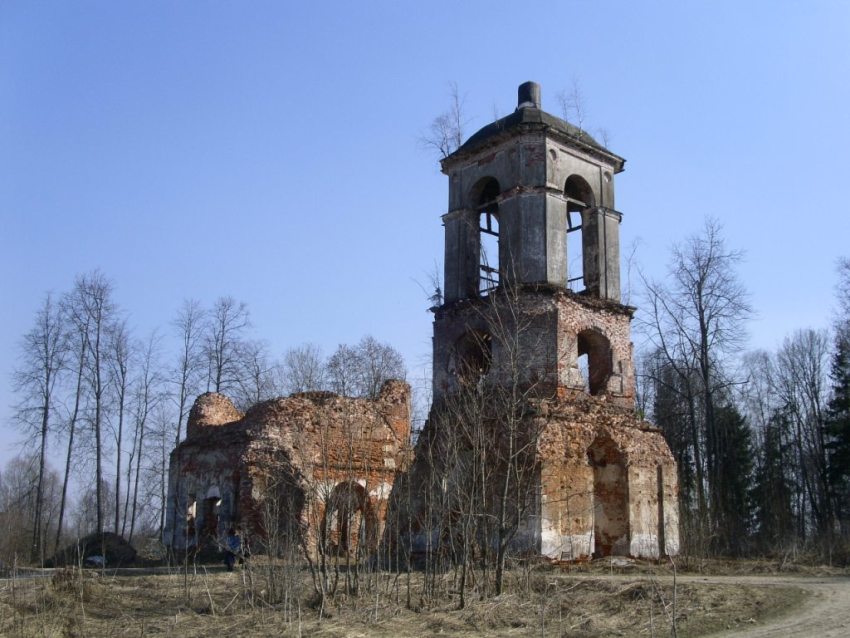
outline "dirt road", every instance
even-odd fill
[[[752,628],[714,634],[718,637],[754,638],[773,637],[818,638],[847,638],[850,634],[850,579],[838,577],[798,577],[762,576],[695,576],[688,575],[679,577],[679,582],[696,584],[703,583],[725,584],[734,583],[765,587],[798,587],[810,593],[810,597],[806,600],[801,608],[791,610],[788,614],[772,619],[761,625],[753,625]]]

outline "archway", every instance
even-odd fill
[[[368,550],[376,547],[377,535],[377,523],[364,488],[353,481],[346,481],[338,484],[334,487],[327,501],[321,528],[326,548],[332,553],[354,553],[362,549]]]
[[[583,230],[587,224],[586,211],[595,206],[595,199],[591,188],[584,178],[577,175],[572,175],[565,181],[564,194],[567,205],[567,245],[566,249],[567,257],[567,283],[570,290],[581,291],[586,287],[585,277],[585,258],[589,251],[585,245],[586,235]]]
[[[605,556],[628,553],[629,522],[628,517],[628,486],[627,471],[624,457],[613,440],[609,436],[602,435],[597,437],[587,451],[588,462],[593,470],[593,527],[595,546],[594,556]]]
[[[203,500],[202,505],[202,519],[201,542],[210,545],[216,545],[218,541],[219,510],[221,503],[221,498],[217,496],[212,496]]]
[[[487,177],[477,181],[470,194],[471,203],[476,212],[478,225],[479,271],[479,294],[485,295],[494,290],[499,286],[501,275],[500,265],[499,210],[498,198],[501,193],[501,188],[497,180],[491,177]]]
[[[607,337],[596,329],[586,329],[577,334],[577,355],[579,359],[578,364],[580,369],[587,368],[581,372],[585,375],[586,386],[585,390],[592,395],[604,394],[607,388],[608,381],[613,372],[613,362],[610,343]]]
[[[489,371],[492,357],[492,339],[486,332],[471,331],[466,333],[456,342],[449,359],[449,371],[462,385],[475,385],[482,381]]]

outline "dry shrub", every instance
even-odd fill
[[[87,603],[94,602],[101,604],[107,603],[109,599],[114,597],[109,588],[103,584],[101,575],[97,572],[81,569],[77,567],[66,567],[55,572],[50,583],[52,592],[60,599],[67,598],[71,601]]]

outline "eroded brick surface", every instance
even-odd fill
[[[171,454],[169,492],[165,541],[177,549],[215,544],[232,525],[256,543],[263,543],[270,530],[284,534],[305,534],[309,545],[314,547],[321,529],[326,521],[330,545],[349,550],[364,542],[374,545],[382,532],[388,499],[397,471],[405,465],[410,427],[410,386],[400,381],[387,381],[375,400],[343,397],[324,392],[306,393],[259,403],[242,415],[225,396],[208,393],[199,397],[190,414],[187,438]],[[332,520],[325,521],[327,509]]]
[[[648,423],[639,419],[629,410],[597,397],[586,397],[572,400],[558,399],[540,402],[539,415],[531,426],[540,433],[538,445],[540,464],[540,552],[553,558],[574,559],[592,555],[626,555],[655,558],[661,555],[676,555],[679,549],[677,496],[678,488],[675,462],[662,435]]]
[[[474,443],[451,430],[462,428],[471,411],[481,414],[495,432],[508,427],[500,397],[514,392],[523,406],[520,441],[532,445],[535,455],[523,461],[536,477],[514,488],[524,514],[512,546],[515,551],[538,553],[557,559],[572,560],[597,555],[627,555],[652,558],[679,553],[676,465],[662,434],[634,413],[635,385],[630,323],[634,309],[610,300],[546,286],[529,286],[510,292],[463,300],[437,308],[434,325],[434,393],[436,400],[462,416],[432,426],[418,449],[410,480],[412,486],[437,491],[441,471],[449,476],[461,493],[469,476],[454,476],[445,455],[467,454]],[[414,552],[444,535],[445,520],[436,520],[426,494],[419,490],[408,512],[417,531]],[[481,387],[490,404],[479,409],[467,404],[469,383]],[[487,469],[497,486],[512,469],[497,460]],[[493,435],[494,458],[505,458],[502,435]],[[492,508],[485,515],[494,518],[499,514]]]

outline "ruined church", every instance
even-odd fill
[[[483,548],[500,541],[516,552],[566,560],[612,555],[654,558],[679,553],[676,464],[660,432],[635,414],[635,377],[630,325],[635,308],[622,303],[620,292],[619,228],[623,215],[615,209],[614,181],[625,162],[583,131],[541,109],[540,86],[531,82],[519,86],[517,110],[481,129],[441,162],[448,179],[448,212],[444,215],[445,259],[442,297],[433,309],[433,409],[414,451],[410,450],[409,386],[389,381],[375,399],[355,399],[324,393],[307,393],[258,404],[243,415],[222,395],[201,395],[189,415],[187,438],[172,452],[165,542],[179,550],[220,538],[231,525],[262,540],[281,527],[303,537],[306,548],[331,547],[334,551],[375,550],[382,542],[415,553],[454,545],[464,518],[497,522],[476,528],[475,544]],[[463,504],[481,506],[470,517]],[[281,510],[268,515],[272,502]]]

